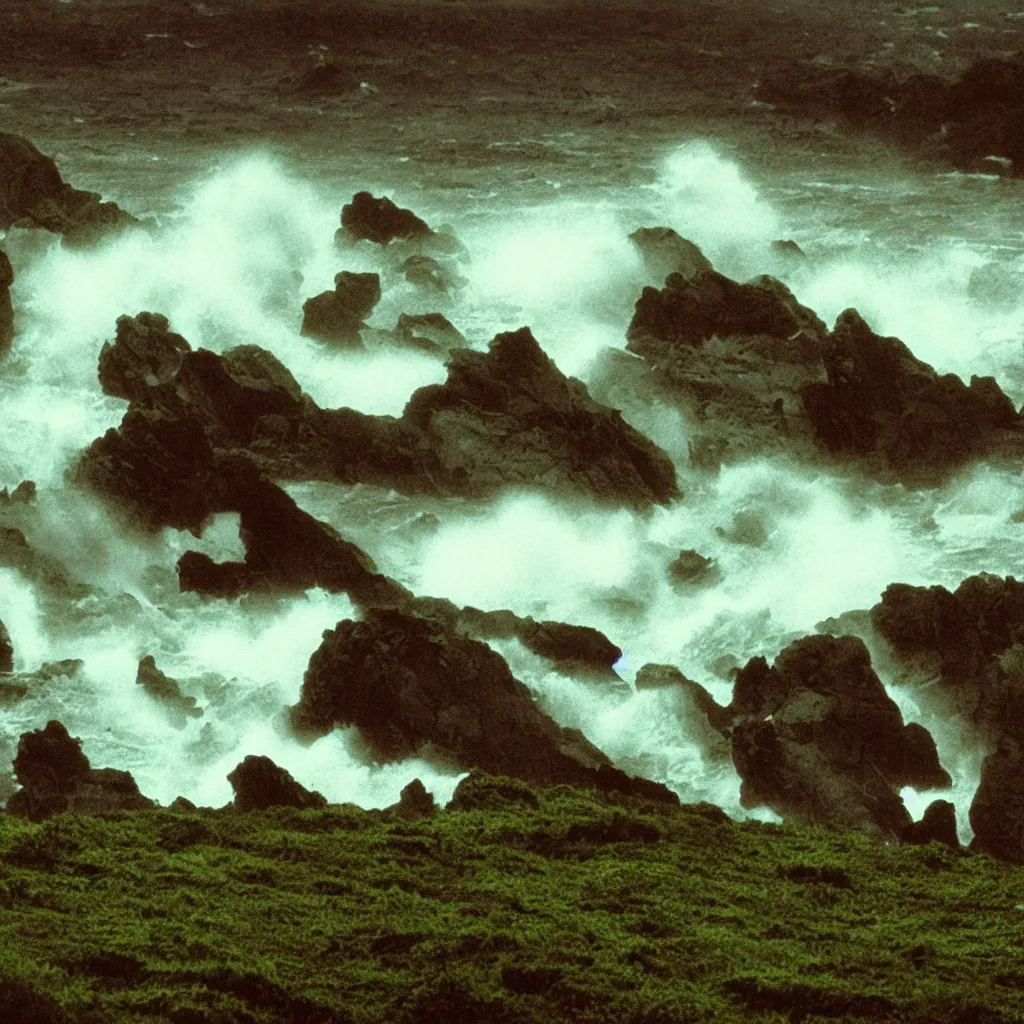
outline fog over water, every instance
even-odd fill
[[[187,547],[224,559],[241,556],[236,516],[219,516],[200,540],[170,529],[153,538],[130,532],[94,499],[64,487],[64,473],[93,439],[119,423],[127,404],[101,393],[97,357],[122,313],[161,312],[192,345],[220,352],[242,343],[273,350],[317,404],[399,416],[413,389],[446,379],[443,361],[424,354],[333,352],[299,335],[302,300],[330,287],[338,270],[377,269],[359,247],[342,257],[332,245],[340,207],[364,181],[341,193],[321,189],[298,169],[259,153],[227,159],[153,235],[126,235],[87,253],[64,249],[53,236],[13,231],[3,241],[14,266],[18,337],[1,373],[0,486],[35,480],[41,519],[24,530],[33,546],[65,563],[71,577],[99,589],[72,602],[10,570],[0,570],[0,615],[11,633],[18,672],[67,658],[85,663],[34,685],[28,698],[0,709],[1,769],[21,732],[60,717],[95,765],[131,769],[144,793],[166,804],[177,795],[216,806],[232,798],[225,776],[246,754],[265,754],[332,801],[384,807],[416,776],[444,802],[460,777],[420,761],[369,767],[352,732],[340,730],[308,746],[291,739],[283,720],[323,631],[355,613],[347,598],[314,591],[299,599],[219,601],[178,593],[174,564]],[[687,465],[687,427],[675,409],[637,395],[623,415],[674,456],[684,500],[644,516],[530,495],[509,495],[497,502],[412,498],[361,485],[287,484],[297,502],[367,551],[384,572],[419,594],[597,627],[625,651],[618,670],[629,684],[645,662],[672,663],[727,703],[730,668],[777,651],[830,617],[874,605],[889,582],[954,586],[973,572],[1021,575],[1021,532],[1010,516],[1024,505],[1020,475],[979,464],[938,489],[918,492],[808,469],[783,459],[756,459],[709,476]],[[496,332],[527,325],[562,370],[587,382],[604,348],[625,348],[625,331],[646,276],[628,234],[640,226],[666,225],[700,245],[717,269],[736,279],[774,273],[827,322],[854,305],[877,333],[897,335],[940,372],[993,374],[1017,405],[1024,401],[1024,303],[987,264],[1013,271],[1024,258],[1024,223],[997,179],[956,175],[848,182],[787,173],[759,182],[732,156],[693,140],[666,155],[655,182],[582,201],[578,195],[528,207],[504,205],[500,196],[446,210],[446,194],[387,192],[435,225],[449,221],[469,252],[464,293],[445,307],[388,278],[370,325],[390,329],[400,313],[442,311],[481,351]],[[681,723],[672,692],[613,693],[560,675],[513,640],[495,645],[556,721],[579,727],[622,768],[665,782],[685,800],[709,799],[739,817],[739,782],[730,764],[706,763]],[[888,686],[907,718],[929,726],[950,774],[962,829],[983,752],[962,749],[952,725],[923,716],[913,686]],[[139,658],[148,653],[205,711],[180,729],[134,680]],[[675,591],[664,573],[671,559],[689,547],[715,560],[721,575],[714,585]],[[764,543],[751,545],[733,526],[736,512],[756,518],[764,527]],[[810,259],[788,265],[770,246],[781,237],[798,241]],[[918,817],[932,795],[906,793],[909,808]],[[892,684],[884,651],[873,649],[876,671]]]

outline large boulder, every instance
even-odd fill
[[[483,496],[511,487],[537,487],[568,494],[584,494],[605,502],[643,507],[667,503],[679,496],[673,464],[665,453],[624,421],[620,413],[592,400],[581,381],[564,377],[527,328],[495,336],[486,354],[460,349],[452,353],[446,383],[423,387],[413,394],[402,416],[403,423],[421,434],[438,460],[449,491]]]
[[[130,773],[112,769],[93,769],[81,748],[81,740],[71,737],[60,721],[50,721],[44,729],[22,733],[13,765],[15,776],[22,788],[11,797],[7,805],[7,811],[37,822],[65,811],[87,814],[102,813],[114,810],[136,810],[154,806],[153,802],[141,794]]]
[[[697,245],[681,236],[673,229],[666,227],[639,228],[628,237],[640,253],[647,276],[661,285],[669,275],[679,273],[688,282],[701,272],[713,270],[713,266]]]
[[[370,192],[362,191],[353,195],[351,202],[341,208],[341,227],[336,236],[338,241],[352,243],[363,239],[383,246],[395,240],[425,237],[432,234],[429,225],[410,210],[398,207],[389,197],[375,198]]]
[[[197,706],[196,699],[183,694],[177,681],[169,677],[158,668],[152,655],[147,655],[140,659],[137,671],[136,684],[142,686],[147,693],[164,707],[173,724],[180,728],[184,727],[190,719],[203,717],[203,710]]]
[[[650,782],[639,784],[611,766],[607,758],[575,730],[561,728],[537,707],[527,687],[512,676],[504,660],[485,644],[460,635],[443,623],[393,610],[373,609],[362,622],[344,621],[324,633],[324,642],[312,657],[304,677],[300,700],[291,713],[299,731],[322,735],[336,726],[357,726],[372,758],[388,762],[428,753],[467,769],[476,768],[541,784],[564,783],[597,787],[634,795],[655,793],[669,803],[678,799],[666,789]]]
[[[810,636],[792,643],[778,655],[770,669],[764,658],[755,658],[738,673],[730,709],[735,724],[731,737],[734,764],[742,780],[741,799],[745,807],[766,804],[786,818],[826,826],[863,828],[901,836],[912,821],[898,793],[905,785],[921,789],[949,788],[952,780],[939,764],[931,734],[918,724],[906,724],[872,668],[867,647],[856,637]]]
[[[99,194],[78,190],[64,182],[53,160],[45,156],[28,140],[16,135],[0,132],[0,230],[7,231],[14,223],[43,228],[62,235],[66,243],[84,245],[91,244],[109,232],[140,224],[137,219],[110,202],[101,202]]]
[[[881,476],[912,483],[935,483],[966,461],[992,452],[1011,442],[1015,451],[1024,451],[1024,424],[1010,401],[991,377],[973,376],[967,386],[954,374],[939,375],[931,366],[917,359],[899,339],[875,335],[855,310],[846,310],[838,319],[822,353],[828,380],[808,383],[800,393],[819,442],[833,455],[869,458]]]
[[[969,812],[969,820],[975,835],[972,848],[1013,863],[1024,864],[1024,748],[1019,740],[1009,738],[1001,741],[995,750],[986,757],[982,764],[981,779]]]
[[[13,268],[7,255],[4,251],[0,249],[0,354],[4,353],[10,349],[14,336],[14,313],[10,290],[14,280]]]
[[[365,321],[381,298],[380,276],[375,273],[356,273],[344,271],[335,276],[335,287],[333,291],[324,292],[304,302],[301,334],[333,346],[358,349],[363,347],[360,331],[366,326]]]
[[[939,674],[938,698],[942,712],[952,712],[967,721],[993,744],[1008,735],[1024,741],[1024,584],[1013,578],[981,574],[965,579],[953,593],[939,586],[925,588],[896,583],[887,587],[880,602],[871,609],[872,626],[891,644],[894,654]]]
[[[136,317],[122,316],[117,319],[115,340],[104,344],[99,357],[99,378],[103,391],[109,395],[130,400],[144,398],[150,388],[170,381],[178,372],[184,355],[191,351],[191,346],[183,337],[170,331],[168,318],[160,314],[141,312]]]
[[[233,808],[240,811],[257,811],[276,806],[294,807],[300,809],[322,809],[328,803],[320,792],[306,790],[284,769],[265,756],[247,755],[227,777],[234,792]]]

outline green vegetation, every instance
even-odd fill
[[[484,1024],[670,1024],[692,1021],[832,1021],[883,1020],[969,1024],[1024,1020],[1024,871],[939,845],[898,848],[861,835],[728,821],[715,807],[620,803],[565,787],[532,791],[520,784],[483,778],[462,790],[464,810],[446,810],[418,820],[341,805],[318,811],[144,811],[89,818],[64,814],[38,825],[0,814],[0,1021],[45,1024],[58,1021],[297,1022]]]

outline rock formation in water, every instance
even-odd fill
[[[982,766],[981,783],[970,808],[970,821],[975,833],[974,846],[1002,858],[1024,862],[1024,775],[1021,771],[1021,746],[1024,742],[1024,582],[982,573],[964,580],[953,593],[942,587],[918,587],[901,584],[890,585],[871,612],[873,627],[889,642],[896,657],[930,677],[937,675],[939,685],[920,693],[935,713],[956,718],[968,729],[969,742],[981,742],[990,751]]]
[[[108,393],[124,395],[126,374],[152,384],[132,394],[133,401],[119,431],[97,443],[85,459],[101,472],[102,451],[125,451],[125,443],[135,446],[137,458],[165,476],[155,496],[167,525],[198,526],[196,503],[208,504],[204,468],[216,455],[245,453],[270,474],[285,479],[335,479],[393,487],[404,492],[485,497],[515,486],[643,508],[678,497],[674,468],[668,456],[623,420],[620,414],[591,400],[583,383],[561,374],[527,329],[497,336],[486,354],[461,349],[452,351],[447,382],[414,391],[402,417],[370,416],[350,409],[320,410],[273,355],[254,346],[241,346],[221,356],[204,350],[183,353],[174,377],[162,380],[152,374],[154,364],[170,366],[166,353],[178,351],[178,336],[168,334],[163,319],[148,315],[119,321],[117,341],[104,349],[100,380]],[[198,480],[200,494],[182,481],[185,476]]]
[[[6,253],[0,249],[0,356],[9,350],[14,338],[14,314],[13,305],[10,293],[10,288],[14,281],[13,269]]]
[[[284,769],[265,756],[247,755],[227,777],[234,793],[233,807],[239,811],[258,811],[277,806],[290,807],[301,809],[321,809],[327,805],[326,798],[318,792],[305,789]]]
[[[353,195],[351,202],[343,206],[341,213],[341,227],[336,236],[339,242],[352,242],[366,240],[384,246],[396,239],[424,238],[433,234],[428,224],[408,209],[399,207],[388,197],[375,198],[370,192],[362,191]]]
[[[366,327],[365,321],[381,298],[380,276],[375,273],[355,273],[344,271],[335,276],[335,290],[322,293],[304,302],[301,334],[335,347],[359,349],[363,347],[360,331]]]
[[[972,377],[968,386],[953,374],[939,375],[897,339],[877,336],[853,309],[841,313],[832,332],[779,281],[763,276],[743,285],[707,268],[690,275],[670,274],[663,289],[644,288],[628,332],[628,350],[642,357],[647,367],[631,364],[626,355],[610,355],[605,377],[629,382],[635,391],[649,390],[676,403],[695,421],[696,437],[690,442],[691,462],[711,469],[723,462],[778,451],[817,463],[825,457],[849,460],[879,479],[917,486],[937,484],[962,465],[981,457],[1019,459],[1024,453],[1024,422],[992,377]]]
[[[788,819],[833,827],[868,828],[898,837],[913,823],[898,793],[905,785],[921,789],[949,788],[952,780],[939,764],[933,739],[920,724],[904,724],[899,710],[872,669],[869,653],[861,640],[854,637],[810,636],[792,643],[778,655],[770,669],[764,658],[754,658],[738,673],[729,710],[734,723],[731,733],[733,761],[742,780],[741,797],[744,806],[767,805]]]
[[[911,483],[935,481],[974,458],[996,452],[1004,442],[1015,443],[1020,451],[1024,432],[1020,415],[992,377],[972,376],[969,386],[954,374],[939,375],[929,365],[917,359],[899,339],[876,336],[854,310],[846,310],[839,318],[822,351],[828,381],[808,383],[801,391],[803,403],[819,442],[833,455],[865,457],[878,475]]]
[[[942,161],[961,171],[1024,175],[1024,65],[1019,58],[985,58],[977,61],[955,80],[935,74],[914,73],[903,77],[890,70],[785,66],[778,74],[768,74],[761,85],[761,96],[780,106],[824,118],[839,118],[848,129],[868,132],[932,162]]]
[[[405,759],[418,754],[439,757],[464,768],[477,768],[542,784],[569,783],[678,803],[678,799],[664,786],[632,778],[610,766],[609,760],[576,730],[561,728],[537,707],[527,687],[512,676],[504,660],[486,645],[462,636],[438,621],[391,610],[374,609],[360,622],[344,621],[324,633],[324,642],[311,658],[304,679],[299,703],[293,708],[293,722],[300,731],[322,734],[337,726],[356,725],[372,757],[385,762]]]
[[[697,245],[681,236],[673,229],[665,227],[639,228],[628,237],[639,252],[647,275],[660,286],[673,274],[680,274],[685,281],[693,279],[700,272],[713,270],[713,266]]]
[[[68,245],[90,245],[109,232],[141,224],[137,219],[110,202],[101,202],[99,194],[78,190],[64,182],[53,160],[39,152],[28,140],[13,134],[0,132],[0,230],[7,230],[13,225],[43,228],[62,235]]]
[[[50,721],[44,729],[24,733],[20,738],[17,754],[13,762],[15,776],[21,787],[8,801],[7,812],[38,822],[63,811],[82,814],[94,814],[120,810],[138,810],[154,806],[153,802],[142,795],[130,773],[113,769],[93,769],[81,749],[81,740],[70,737],[65,727],[58,721]]]

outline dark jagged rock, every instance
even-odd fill
[[[162,703],[177,726],[182,728],[190,718],[202,717],[204,711],[197,706],[195,698],[182,694],[178,682],[164,674],[157,666],[153,655],[146,655],[139,662],[135,684],[142,686],[150,696]]]
[[[452,352],[447,383],[421,388],[412,395],[403,415],[403,423],[422,433],[438,459],[450,490],[483,496],[509,486],[537,486],[543,480],[545,489],[590,495],[600,500],[644,507],[678,498],[674,467],[667,455],[623,420],[620,413],[594,402],[581,382],[563,376],[540,347],[528,329],[497,335],[486,354],[463,350]]]
[[[381,298],[380,277],[375,273],[356,273],[344,271],[335,276],[335,291],[328,291],[304,302],[301,334],[331,345],[348,348],[363,348],[360,330],[366,326],[364,322]]]
[[[447,352],[453,349],[466,347],[467,343],[465,336],[459,331],[440,313],[421,314],[413,315],[402,313],[399,317],[392,334],[393,339],[401,346],[433,352]]]
[[[820,442],[833,454],[871,457],[883,474],[907,481],[933,482],[968,460],[992,451],[1011,434],[1017,439],[1022,438],[1022,423],[1013,405],[991,377],[972,376],[969,387],[954,374],[938,375],[929,365],[917,359],[899,339],[876,336],[854,310],[841,313],[823,351],[828,382],[813,382],[802,388],[803,403]]]
[[[179,370],[184,355],[191,351],[191,346],[182,336],[169,331],[169,320],[161,314],[141,312],[136,317],[122,316],[117,319],[115,341],[105,343],[99,356],[99,379],[104,392],[109,395],[130,400],[143,398],[151,387],[169,382]]]
[[[352,242],[366,239],[380,245],[386,245],[395,239],[408,239],[432,235],[431,227],[409,209],[399,207],[388,197],[375,198],[370,192],[362,191],[353,195],[351,203],[344,205],[341,212],[341,228],[338,233],[339,240]]]
[[[415,820],[433,815],[437,809],[433,795],[427,791],[422,782],[418,778],[413,780],[401,790],[399,802],[390,808],[397,816],[409,820]]]
[[[959,847],[955,806],[948,800],[936,800],[928,805],[921,820],[913,823],[905,830],[902,837],[903,841],[910,844],[924,845],[933,842],[940,842],[955,849]]]
[[[965,579],[953,594],[942,587],[915,587],[903,584],[891,584],[871,612],[873,626],[891,645],[896,655],[922,661],[926,667],[939,670],[943,710],[962,716],[993,742],[1007,735],[1024,740],[1024,584],[1011,577],[1003,578],[984,573]]]
[[[811,339],[821,339],[826,333],[826,327],[813,311],[800,305],[786,286],[774,278],[762,276],[746,284],[736,282],[712,269],[703,269],[688,279],[678,273],[669,275],[663,289],[644,288],[628,331],[628,349],[641,355],[660,357],[667,347],[700,345],[712,337],[762,337],[785,341],[803,332]],[[807,347],[796,346],[802,361],[806,361]]]
[[[14,338],[14,314],[10,288],[14,281],[13,269],[6,253],[0,249],[0,355],[9,350]]]
[[[671,274],[679,274],[687,281],[695,277],[699,272],[713,269],[712,264],[694,243],[682,237],[673,229],[665,227],[639,228],[628,237],[640,253],[648,276],[660,284]]]
[[[675,588],[682,588],[711,583],[718,577],[718,570],[714,561],[691,549],[681,550],[678,557],[669,566],[667,572],[669,581]]]
[[[1007,738],[1000,742],[996,749],[986,757],[982,764],[981,779],[969,812],[969,820],[975,837],[970,847],[1011,863],[1024,864],[1024,749],[1019,739]]]
[[[938,763],[935,745],[927,731],[917,724],[904,725],[899,711],[872,670],[868,650],[858,637],[811,636],[795,642],[779,654],[770,669],[763,658],[755,658],[737,674],[730,711],[736,724],[732,733],[733,760],[742,780],[741,799],[745,807],[765,803],[785,817],[826,826],[870,828],[899,837],[912,822],[898,793],[905,785],[921,789],[948,788],[952,781]]]
[[[234,792],[233,806],[239,811],[257,811],[276,806],[294,807],[300,809],[321,809],[327,805],[326,798],[318,792],[305,789],[284,769],[265,756],[247,755],[227,777]]]
[[[7,133],[0,133],[0,230],[7,230],[14,224],[41,227],[62,235],[68,244],[90,245],[108,232],[139,224],[138,220],[112,203],[101,202],[98,194],[78,190],[64,182],[53,160],[43,155],[27,139]]]
[[[10,634],[6,626],[0,621],[0,673],[11,673],[13,669],[14,649]]]
[[[541,784],[564,783],[593,786],[630,795],[640,789],[670,802],[677,798],[666,789],[651,782],[641,785],[610,765],[607,758],[576,730],[561,728],[537,708],[526,686],[513,677],[503,659],[483,643],[468,639],[441,623],[392,610],[372,609],[362,622],[343,621],[324,634],[324,642],[311,658],[304,679],[299,703],[293,709],[293,722],[300,731],[324,734],[336,725],[357,725],[373,757],[382,761],[401,760],[427,749],[465,768],[476,768]]]
[[[806,254],[799,244],[792,240],[774,240],[771,245],[771,251],[774,256],[786,263],[797,265],[804,263],[807,259]]]
[[[65,727],[58,721],[50,721],[44,729],[23,733],[19,740],[18,751],[13,763],[15,776],[22,788],[8,800],[7,811],[37,822],[63,811],[86,814],[102,813],[111,810],[132,810],[153,807],[153,802],[141,795],[130,773],[111,769],[92,769],[88,759],[81,750],[81,740],[70,737]]]
[[[830,334],[812,311],[800,305],[784,285],[768,276],[741,285],[712,270],[703,270],[689,280],[670,274],[664,289],[644,288],[629,329],[627,348],[649,363],[646,381],[641,374],[634,387],[662,394],[681,403],[699,427],[691,443],[691,463],[713,469],[724,461],[779,450],[817,462],[823,454],[855,461],[879,479],[917,486],[937,485],[957,468],[978,457],[1017,459],[1024,453],[1024,423],[992,377],[972,377],[968,386],[953,374],[939,375],[897,339],[877,336],[853,309],[842,313]]]
[[[615,680],[619,678],[613,667],[622,655],[622,651],[601,632],[591,627],[572,625],[551,621],[536,622],[526,619],[517,624],[516,635],[526,647],[535,653],[552,661],[556,669],[568,675],[585,676]]]

